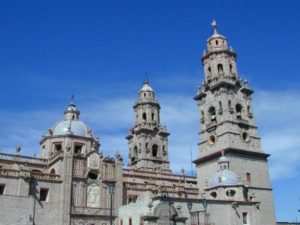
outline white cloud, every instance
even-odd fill
[[[263,149],[267,152],[272,154],[270,160],[270,171],[272,179],[281,179],[288,176],[296,176],[299,170],[300,150],[300,120],[297,119],[300,114],[300,106],[296,103],[300,97],[300,93],[292,91],[286,91],[284,92],[256,92],[255,97],[254,106],[256,119],[262,139]],[[161,122],[167,125],[168,130],[171,134],[169,138],[169,155],[173,171],[177,173],[184,167],[187,172],[191,169],[190,149],[191,147],[194,160],[198,154],[197,148],[199,125],[198,110],[195,102],[190,95],[165,93],[159,95],[158,98],[161,104]],[[101,146],[101,150],[107,155],[113,156],[118,149],[124,159],[124,164],[127,165],[127,141],[125,140],[128,130],[133,124],[134,116],[132,106],[136,98],[123,96],[111,98],[94,98],[86,101],[78,105],[82,113],[81,118],[93,129],[95,136],[100,136]],[[55,121],[63,118],[63,109],[53,111],[9,112],[0,111],[0,134],[0,150],[7,152],[13,152],[15,145],[20,144],[23,148],[23,154],[27,154],[31,155],[38,152],[39,147],[38,143],[40,138]]]
[[[270,172],[272,180],[277,180],[289,177],[295,176],[299,174],[300,148],[300,122],[299,118],[300,112],[300,107],[299,103],[300,95],[299,91],[289,90],[291,91],[262,92],[258,92],[255,96],[254,108],[258,126],[262,139],[262,144],[263,148],[266,152],[271,153],[270,164]]]

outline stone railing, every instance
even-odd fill
[[[82,215],[105,216],[110,216],[110,209],[108,208],[98,208],[86,207],[72,206],[71,213],[77,215]],[[113,208],[112,213],[112,215],[115,216],[115,211]]]
[[[38,158],[26,156],[16,155],[4,153],[0,153],[0,160],[7,160],[12,161],[23,162],[35,164],[43,164],[43,165],[47,163],[47,159]]]
[[[41,173],[31,173],[32,177],[36,178],[34,179],[43,180],[59,180],[60,178],[60,176],[58,175],[53,174]]]
[[[8,169],[0,169],[0,176],[18,177],[33,177],[34,179],[43,180],[59,180],[60,178],[60,176],[58,175],[43,173],[39,173],[27,171],[20,170]]]
[[[149,177],[159,177],[163,179],[164,177],[170,179],[182,179],[184,178],[189,180],[190,179],[196,179],[196,177],[192,176],[183,175],[179,174],[174,174],[159,172],[142,171],[129,169],[123,169],[124,174],[128,174],[139,175]]]

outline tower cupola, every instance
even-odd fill
[[[210,84],[211,82],[215,83],[221,78],[234,81],[238,80],[236,64],[236,54],[232,48],[228,46],[228,42],[225,36],[221,35],[217,29],[217,23],[214,19],[212,22],[213,31],[212,29],[212,34],[207,40],[207,49],[203,53],[201,60],[204,67],[205,81]]]
[[[213,28],[212,34],[207,40],[207,48],[208,52],[215,51],[223,50],[228,49],[227,41],[226,37],[225,37],[218,32],[217,27],[217,23],[214,19],[211,24]]]
[[[139,92],[139,98],[142,100],[154,100],[154,92],[151,86],[150,87],[150,83],[146,77],[143,83],[143,85]]]
[[[69,105],[65,110],[64,112],[65,118],[65,120],[79,120],[80,111],[79,110],[76,106],[73,100],[73,98]]]

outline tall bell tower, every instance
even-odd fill
[[[138,98],[133,107],[135,115],[135,120],[134,127],[130,129],[129,134],[126,138],[128,140],[129,154],[129,169],[134,169],[138,170],[163,172],[166,173],[170,173],[171,171],[169,167],[168,152],[168,138],[169,134],[165,126],[160,123],[160,107],[159,103],[155,98],[155,94],[147,78],[145,79],[143,85],[138,94]]]
[[[204,78],[203,85],[197,89],[197,94],[194,98],[197,102],[200,114],[200,140],[198,144],[199,150],[198,158],[194,161],[197,168],[197,176],[200,192],[206,188],[209,181],[217,169],[217,160],[223,154],[230,158],[231,164],[231,169],[238,175],[240,180],[248,187],[248,194],[255,197],[256,200],[261,202],[260,210],[263,216],[262,221],[264,225],[275,225],[275,218],[272,191],[269,176],[267,159],[270,156],[261,150],[261,144],[254,118],[252,108],[252,97],[253,91],[249,86],[247,81],[241,79],[237,70],[236,53],[231,46],[229,47],[227,39],[217,31],[217,23],[213,20],[212,25],[213,29],[212,34],[207,40],[207,48],[203,53],[201,60],[204,68]]]

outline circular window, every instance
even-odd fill
[[[215,135],[211,135],[209,138],[209,143],[210,145],[214,145],[216,141],[216,136]]]
[[[250,137],[248,133],[247,132],[243,132],[242,135],[241,135],[243,140],[247,142],[249,142],[250,141]]]
[[[88,178],[94,180],[96,180],[98,178],[98,174],[96,172],[92,171],[91,170],[88,174]]]
[[[214,191],[210,193],[210,196],[214,198],[218,197],[217,196],[217,193]]]

